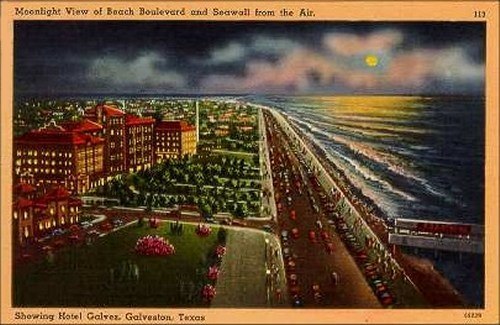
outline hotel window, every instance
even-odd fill
[[[44,228],[44,226],[42,222],[40,222],[39,225],[39,230],[43,230]]]
[[[60,219],[60,224],[63,225],[65,224],[65,219],[66,218],[62,217]]]
[[[28,227],[24,227],[24,234],[25,238],[28,238],[30,234],[29,235],[29,231]]]
[[[45,224],[45,228],[48,229],[50,228],[50,221],[46,221]]]
[[[24,211],[23,216],[24,219],[28,219],[28,212],[26,211]]]
[[[55,211],[53,207],[51,207],[50,210],[50,214],[53,215],[54,215]]]
[[[62,205],[60,209],[62,213],[63,212],[64,214],[65,210],[66,210],[64,205]]]
[[[16,221],[18,216],[17,211],[16,210],[15,212],[14,210],[13,217]]]
[[[56,226],[56,222],[55,219],[52,219],[52,226]]]

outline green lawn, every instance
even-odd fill
[[[200,295],[201,287],[208,282],[206,275],[207,268],[213,261],[211,255],[217,243],[217,228],[213,227],[210,237],[200,238],[195,234],[193,225],[184,224],[184,232],[182,236],[171,235],[169,223],[161,223],[159,229],[152,229],[145,225],[139,229],[135,224],[98,239],[93,245],[67,249],[57,253],[52,264],[47,262],[17,268],[14,275],[14,306],[72,306],[161,307],[172,306],[201,307],[206,306]],[[137,239],[148,234],[157,234],[167,238],[175,247],[175,255],[160,257],[138,256],[133,250]],[[127,279],[119,280],[118,275],[127,263],[136,264],[139,269],[139,280]],[[110,275],[112,267],[115,274],[113,284]]]

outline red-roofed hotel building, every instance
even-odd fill
[[[104,155],[104,161],[105,171],[108,177],[108,178],[124,172],[125,166],[124,162],[125,156],[125,146],[126,142],[125,135],[125,113],[114,106],[102,104],[100,104],[90,109],[86,110],[84,117],[103,126],[102,135],[105,140]]]
[[[65,188],[57,186],[53,188],[47,193],[39,197],[35,197],[35,189],[29,185],[24,183],[19,183],[15,189],[16,199],[13,204],[13,238],[18,243],[22,245],[27,243],[35,239],[45,236],[57,228],[68,228],[69,226],[78,222],[80,210],[82,203],[80,199],[71,196],[69,192]]]
[[[49,126],[26,133],[14,140],[15,155],[14,168],[16,181],[27,182],[44,191],[55,185],[65,186],[72,193],[81,194],[104,183],[119,174],[139,171],[151,167],[154,163],[163,161],[169,158],[178,158],[196,153],[196,127],[182,121],[162,121],[156,124],[154,118],[144,118],[124,113],[116,107],[108,105],[98,105],[86,111],[83,120],[64,122],[57,126],[53,121]]]
[[[155,126],[154,135],[155,133],[155,162],[159,163],[170,158],[178,159],[186,155],[191,155],[196,153],[196,127],[191,125],[184,121],[160,121]]]
[[[15,139],[14,144],[14,166],[15,176],[19,180],[25,180],[37,188],[50,188],[56,185],[65,187],[75,193],[84,193],[89,189],[100,184],[104,170],[103,157],[104,139],[96,136],[74,131],[70,131],[54,123],[41,129],[31,131]]]
[[[152,118],[141,118],[127,113],[125,122],[126,138],[125,163],[125,170],[128,172],[136,172],[151,167],[153,163],[153,155],[154,151],[153,138],[154,122],[156,121]]]
[[[108,180],[118,174],[125,172],[135,172],[152,166],[153,160],[153,132],[154,118],[143,118],[130,114],[126,114],[115,106],[102,104],[90,109],[85,112],[85,117],[90,120],[101,126],[102,130],[100,134],[105,140],[104,165]]]

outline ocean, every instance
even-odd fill
[[[367,196],[371,198],[388,217],[396,217],[484,224],[485,101],[483,97],[447,96],[424,97],[420,96],[266,96],[249,98],[250,101],[274,107],[286,116],[313,141],[326,149],[329,159],[344,171],[347,177]],[[443,253],[437,258],[427,252],[419,252],[418,254],[433,260],[437,269],[446,276],[471,305],[482,306],[484,302],[484,256],[480,255]]]

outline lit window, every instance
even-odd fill
[[[30,235],[28,227],[24,227],[24,234],[25,238],[28,238]]]
[[[13,217],[16,221],[18,217],[17,211],[14,211],[13,216]]]
[[[26,211],[24,211],[23,218],[26,219],[28,218],[28,212]]]
[[[39,223],[39,230],[43,230],[44,228],[43,223]]]

